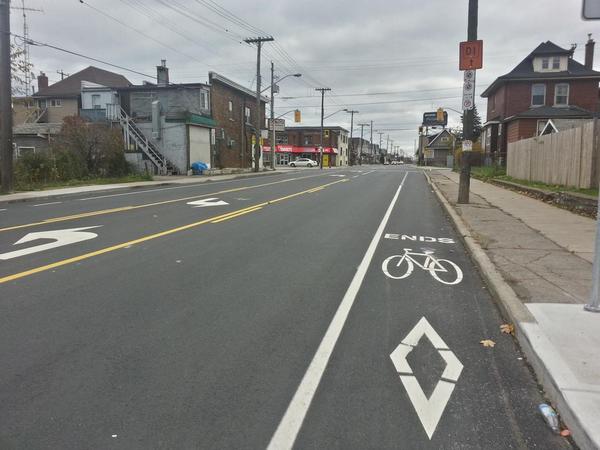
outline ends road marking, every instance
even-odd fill
[[[397,201],[407,176],[405,174],[379,225],[367,250],[323,338],[286,411],[268,445],[268,450],[279,450],[292,449],[325,370],[361,286],[388,221]]]

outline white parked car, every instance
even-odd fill
[[[290,162],[289,166],[292,167],[315,167],[319,164],[317,162],[311,159],[307,158],[299,158],[295,160],[291,162]]]

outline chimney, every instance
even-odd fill
[[[166,65],[166,60],[162,58],[161,62],[161,66],[157,66],[157,85],[162,87],[170,85],[169,84],[169,70]]]
[[[595,43],[593,39],[591,38],[592,34],[590,32],[588,35],[588,40],[585,46],[585,62],[584,64],[587,69],[592,70],[593,68],[594,51]]]
[[[45,74],[44,72],[40,72],[40,76],[39,74],[37,78],[38,86],[38,91],[39,91],[48,87],[48,78]]]

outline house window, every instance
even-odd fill
[[[251,122],[251,111],[249,107],[245,107],[245,114],[246,122]]]
[[[547,123],[547,120],[538,120],[537,123],[537,131],[536,135],[539,136],[540,136],[543,130]]]
[[[92,97],[92,108],[95,109],[101,109],[101,105],[100,102],[101,96],[98,94],[93,94]]]
[[[201,91],[200,94],[200,107],[205,110],[209,109],[208,100],[208,96],[207,92],[203,91]]]
[[[35,147],[32,147],[20,146],[18,147],[17,148],[17,157],[21,157],[35,153]]]
[[[532,84],[532,97],[531,106],[543,106],[545,103],[546,88],[545,84]]]
[[[232,116],[233,112],[233,103],[230,99],[228,102],[228,111],[230,116]]]
[[[62,105],[62,103],[60,99],[54,99],[50,100],[50,106],[53,107],[61,107]]]
[[[569,93],[569,84],[565,83],[560,83],[555,86],[555,93],[554,106],[564,106],[568,105]]]
[[[492,111],[495,110],[495,95],[489,97],[489,105]]]
[[[324,130],[324,137],[329,137],[329,134],[330,136],[329,130]]]
[[[553,57],[552,65],[552,69],[556,69],[554,70],[560,69],[560,57]]]
[[[543,58],[542,61],[542,69],[548,69],[549,67],[549,58]]]
[[[304,139],[304,145],[312,145],[312,136],[305,136]]]

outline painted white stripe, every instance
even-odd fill
[[[268,450],[277,450],[292,449],[296,439],[335,346],[344,326],[381,238],[408,174],[405,174],[360,264],[307,370],[269,444]]]
[[[7,211],[7,209],[0,209],[0,212]]]
[[[59,204],[63,203],[60,201],[56,201],[58,202],[51,202],[39,204],[32,205],[32,207],[38,207],[50,205]]]
[[[375,172],[375,170],[374,170],[361,174],[364,175],[362,176],[367,175],[371,173]]]

